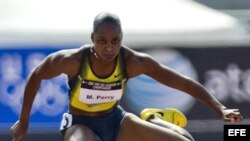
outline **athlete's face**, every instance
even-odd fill
[[[112,61],[118,54],[121,47],[122,35],[122,33],[119,28],[115,25],[111,23],[104,23],[97,28],[96,32],[93,33],[91,38],[94,44],[94,49],[100,59],[102,59],[106,61]]]

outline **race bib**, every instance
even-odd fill
[[[83,82],[82,80],[80,95],[79,100],[87,104],[98,104],[110,102],[120,100],[123,92],[122,89],[122,83],[119,81],[111,83],[106,83],[91,81],[84,80]]]

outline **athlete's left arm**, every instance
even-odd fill
[[[234,121],[239,122],[242,118],[242,117],[238,109],[228,109],[221,103],[211,94],[210,94],[204,86],[190,78],[181,74],[170,68],[158,62],[153,58],[151,56],[145,54],[145,55],[141,56],[140,59],[140,64],[141,70],[145,71],[143,73],[166,85],[167,86],[180,90],[189,94],[195,98],[199,101],[213,109],[216,113],[217,113],[226,121]]]

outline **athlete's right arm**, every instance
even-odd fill
[[[72,51],[60,51],[55,53],[54,53],[45,58],[39,65],[32,70],[27,80],[25,87],[24,93],[23,104],[20,115],[19,119],[11,128],[11,132],[13,139],[12,141],[19,141],[23,139],[23,138],[26,134],[28,128],[29,122],[30,113],[31,109],[34,99],[42,81],[43,80],[52,78],[59,75],[63,73],[69,75],[67,76],[71,76],[77,73],[79,63],[79,59],[73,55]]]

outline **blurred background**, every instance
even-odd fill
[[[244,0],[157,0],[136,0],[108,0],[104,1],[92,0],[21,0],[0,0],[0,137],[1,141],[11,141],[10,128],[18,118],[22,104],[25,82],[30,71],[47,55],[58,50],[69,48],[76,48],[89,43],[93,20],[96,14],[103,11],[115,12],[121,19],[124,35],[123,43],[133,49],[148,53],[164,64],[196,80],[202,84],[217,98],[229,108],[239,108],[245,119],[239,124],[250,124],[250,62],[250,1]],[[186,94],[162,85],[145,75],[141,75],[128,81],[126,92],[121,103],[125,109],[138,115],[141,109],[148,107],[161,108],[170,107],[177,108],[185,113],[189,121],[186,129],[194,136],[197,141],[223,141],[223,128],[224,124],[213,111]],[[67,111],[67,80],[65,75],[61,75],[51,80],[43,81],[33,105],[29,131],[25,141],[61,141],[59,127],[62,114]]]

